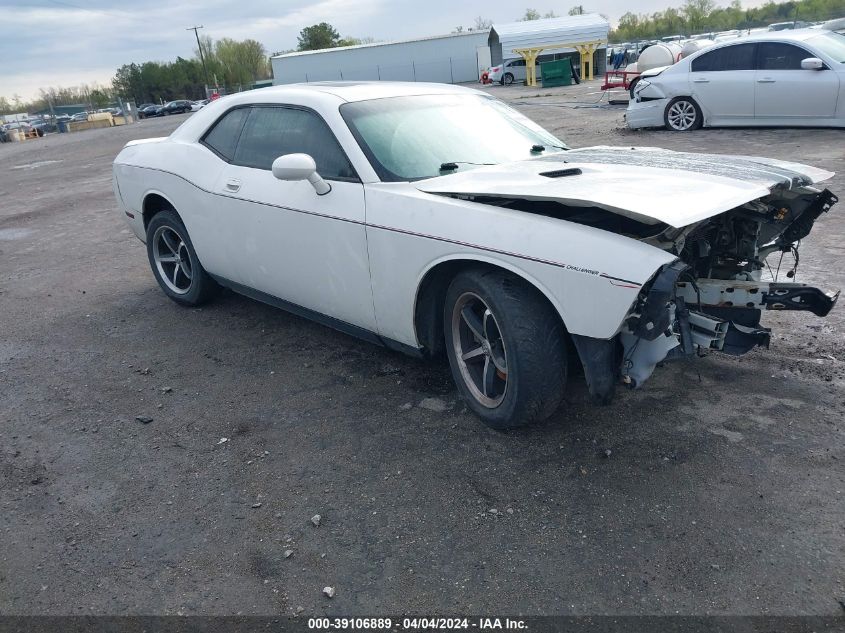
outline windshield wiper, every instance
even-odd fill
[[[540,153],[545,151],[549,147],[566,151],[570,148],[567,147],[548,144],[546,145],[536,144],[532,146],[530,151],[533,153]]]
[[[478,163],[466,161],[447,161],[440,165],[439,171],[453,171],[458,170],[460,165],[466,165],[487,166],[494,165],[497,163]]]

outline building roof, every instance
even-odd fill
[[[490,32],[489,42],[492,47],[500,44],[503,58],[515,56],[514,49],[539,48],[567,43],[607,42],[610,26],[608,20],[596,13],[591,13],[564,17],[499,24],[494,24]]]
[[[451,38],[472,36],[476,36],[489,33],[489,30],[470,30],[462,32],[414,38],[410,39],[368,43],[356,45],[336,47],[321,49],[302,51],[296,51],[279,55],[273,55],[270,59],[275,59],[327,53],[334,52],[339,52],[363,48],[369,48],[425,41]]]
[[[50,114],[54,111],[57,115],[66,114],[75,114],[79,112],[84,112],[88,110],[89,106],[88,104],[71,104],[69,105],[54,105],[52,109],[48,106],[34,112],[33,114],[38,115]]]
[[[553,36],[559,33],[569,33],[581,31],[591,31],[599,29],[609,30],[609,22],[603,17],[597,13],[583,14],[563,17],[521,21],[501,24],[494,24],[492,28],[502,40],[528,36],[542,35]]]

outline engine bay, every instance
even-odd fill
[[[839,293],[830,294],[811,286],[793,281],[798,271],[800,241],[809,234],[816,220],[838,201],[834,194],[805,187],[778,193],[752,202],[694,225],[680,229],[668,228],[659,235],[645,240],[678,256],[676,261],[664,267],[643,289],[620,334],[623,351],[621,367],[622,382],[632,387],[640,386],[663,360],[700,355],[712,350],[733,355],[743,354],[758,346],[769,347],[770,330],[760,325],[763,310],[789,310],[808,311],[820,317],[826,316],[836,303]],[[782,259],[788,252],[793,263],[784,275],[791,281],[779,282]],[[778,253],[780,257],[774,271],[766,258]]]

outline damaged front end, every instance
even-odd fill
[[[621,381],[632,388],[639,387],[650,377],[658,363],[713,351],[739,356],[758,346],[769,347],[770,330],[760,325],[762,310],[789,310],[808,311],[823,318],[831,311],[840,293],[830,294],[804,284],[777,281],[779,272],[773,272],[766,262],[768,255],[791,253],[794,264],[785,276],[794,279],[798,264],[800,240],[807,236],[817,218],[831,208],[838,200],[831,192],[803,187],[776,193],[683,229],[667,228],[661,235],[648,241],[677,255],[678,259],[660,269],[641,292],[619,335],[622,350]],[[770,280],[763,280],[765,269]]]

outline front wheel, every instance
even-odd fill
[[[166,295],[177,303],[187,306],[197,306],[207,302],[215,296],[219,290],[217,283],[209,276],[200,263],[186,229],[178,216],[171,209],[157,213],[151,220],[147,228],[147,253],[152,270],[159,285]]]
[[[488,426],[498,430],[514,428],[547,418],[556,410],[562,398],[567,372],[567,352],[564,331],[559,316],[539,292],[512,274],[497,270],[471,269],[459,273],[452,282],[447,292],[444,311],[444,326],[447,353],[455,382],[468,405]]]
[[[671,131],[688,131],[695,130],[701,127],[703,120],[702,114],[700,109],[696,102],[692,99],[687,97],[679,97],[674,99],[667,105],[664,116],[664,120],[666,128]]]

